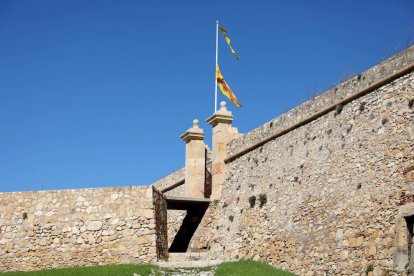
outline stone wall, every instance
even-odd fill
[[[180,210],[168,210],[167,214],[168,234],[167,232],[168,240],[168,248],[174,240],[174,238],[178,231],[186,214],[186,211]],[[162,190],[171,186],[178,182],[179,180],[184,179],[185,173],[185,167],[178,170],[152,184],[155,188]],[[184,182],[183,184],[173,189],[166,192],[165,191],[165,195],[175,196],[179,196],[184,197],[185,195]]]
[[[360,74],[346,81],[340,83],[324,93],[319,95],[312,99],[301,104],[289,111],[253,130],[233,141],[228,147],[228,157],[272,135],[296,124],[302,120],[319,112],[331,105],[335,104],[339,101],[351,96],[368,87],[378,82],[382,81],[399,70],[411,65],[414,63],[414,45],[404,51],[380,63]]]
[[[250,258],[263,260],[302,275],[347,275],[363,273],[369,264],[374,265],[376,275],[388,269],[394,269],[396,255],[399,249],[396,221],[400,206],[414,200],[414,106],[414,73],[409,73],[369,93],[259,147],[226,164],[222,200],[211,204],[191,243],[194,249],[209,246],[211,257],[219,259]],[[305,104],[299,109],[274,120],[272,126],[268,123],[232,143],[229,154],[233,154],[269,135],[273,130],[289,120],[297,121],[326,104],[335,103],[322,94],[319,98]],[[395,66],[386,63],[375,67],[367,72],[393,72],[402,64],[397,61]],[[391,64],[408,55],[412,58],[413,47],[406,52],[390,60]],[[359,88],[357,84],[346,91],[352,93]],[[342,98],[349,94],[345,91],[336,97]],[[368,83],[375,81],[367,78]]]
[[[185,167],[183,167],[168,175],[153,183],[152,186],[153,186],[159,190],[161,191],[167,188],[181,180],[183,180],[185,176]],[[184,152],[183,155],[185,154]]]
[[[119,263],[134,263],[151,262],[156,258],[155,245],[155,226],[151,187],[122,187],[118,188],[108,188],[12,193],[0,193],[0,271],[36,270],[44,268],[78,266],[101,265]]]

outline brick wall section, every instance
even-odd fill
[[[135,263],[150,262],[155,259],[155,226],[151,187],[122,187],[118,188],[107,188],[11,193],[0,193],[0,271],[36,270],[46,268],[59,267],[101,265],[119,263]]]
[[[395,219],[399,206],[414,196],[414,141],[414,107],[409,107],[409,101],[414,99],[414,73],[410,73],[344,106],[340,114],[333,111],[246,154],[226,165],[226,180],[221,201],[212,204],[191,243],[195,249],[209,245],[211,257],[219,259],[250,258],[263,260],[302,275],[321,275],[326,271],[331,275],[350,275],[363,273],[369,264],[373,264],[377,275],[387,269],[393,269],[393,257],[395,253]],[[259,140],[270,132],[268,123],[233,143],[231,152],[237,151],[236,146],[242,148]],[[248,201],[251,196],[258,198],[260,194],[266,195],[267,203],[261,207],[257,198],[252,209]],[[275,119],[273,127],[278,127],[289,118],[284,115],[282,119]],[[292,119],[301,112],[305,113],[303,106],[290,115]],[[317,107],[328,102],[322,99],[322,103],[312,102]],[[381,71],[382,66],[376,66],[374,71]],[[395,59],[403,58],[399,54]]]

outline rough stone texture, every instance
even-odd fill
[[[35,270],[45,268],[75,266],[100,265],[118,263],[135,263],[150,262],[155,259],[155,226],[151,187],[123,187],[119,188],[108,188],[50,191],[14,193],[0,193],[0,271]]]
[[[176,210],[168,210],[167,214],[168,232],[168,245],[170,246],[175,236],[179,229],[186,214],[186,211]],[[153,184],[153,186],[160,190],[164,189],[172,185],[181,179],[185,178],[185,168],[181,168],[175,172],[161,179]],[[174,189],[169,191],[164,194],[168,195],[175,196],[180,196],[185,197],[185,188],[184,184]]]
[[[175,236],[179,229],[186,214],[186,211],[176,210],[167,210],[168,238],[168,245],[170,246]],[[153,184],[157,189],[159,188],[163,189],[168,187],[174,184],[178,180],[184,177],[184,168],[183,168],[160,180]],[[185,185],[183,184],[174,189],[169,191],[164,194],[174,196],[180,196],[185,197]]]
[[[178,181],[185,178],[185,167],[183,167],[168,175],[153,183],[152,185],[156,188],[161,191],[166,188],[169,187],[174,184]]]
[[[399,206],[414,198],[414,181],[412,175],[414,168],[414,107],[409,107],[409,101],[414,99],[414,73],[410,73],[344,106],[341,111],[333,111],[254,150],[227,164],[225,170],[226,180],[223,189],[222,200],[211,205],[190,245],[195,249],[208,246],[211,256],[218,259],[251,258],[270,262],[276,266],[304,275],[321,275],[326,272],[330,275],[361,275],[369,264],[374,264],[376,276],[383,271],[394,268],[393,258],[396,253],[396,223]],[[262,130],[270,128],[267,124],[235,141],[231,152],[238,152],[236,146],[242,148],[255,142],[266,136]],[[312,111],[311,103],[316,107],[329,103],[322,94],[317,101],[305,104],[289,116],[294,116]],[[382,71],[380,64],[362,75],[368,77],[370,72]],[[267,202],[260,206],[260,195],[266,196]],[[256,204],[250,208],[250,201]],[[254,195],[257,200],[249,200]],[[280,118],[272,121],[282,122]]]
[[[168,236],[168,245],[170,246],[172,243],[176,234],[181,226],[185,216],[187,212],[182,210],[168,210],[167,212]],[[182,185],[178,187],[165,193],[166,195],[175,196],[179,196],[184,197],[185,195],[185,185]]]
[[[400,69],[414,62],[414,45],[404,51],[386,60],[358,75],[348,80],[343,82],[324,93],[300,105],[242,136],[238,139],[233,141],[227,148],[228,156],[240,151],[245,148],[286,128],[293,125],[331,105],[335,104],[340,100],[352,95],[374,83],[383,79]]]

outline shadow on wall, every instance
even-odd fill
[[[208,205],[200,205],[198,206],[194,206],[188,210],[186,215],[181,226],[176,235],[169,249],[169,252],[186,252],[188,248],[190,242],[204,215],[207,209],[208,209]]]

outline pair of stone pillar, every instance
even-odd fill
[[[227,156],[227,146],[230,141],[238,137],[238,133],[237,129],[232,127],[233,116],[231,112],[227,110],[225,102],[221,102],[220,110],[216,111],[212,116],[207,119],[207,123],[213,127],[212,132],[212,193],[210,198],[213,200],[220,200],[222,189],[224,182],[224,171],[225,165],[224,161]],[[203,130],[199,128],[199,124],[198,120],[193,120],[193,127],[187,130],[180,138],[186,142],[185,177],[185,189],[187,197],[204,198],[206,161],[206,146],[204,143],[204,135]]]

